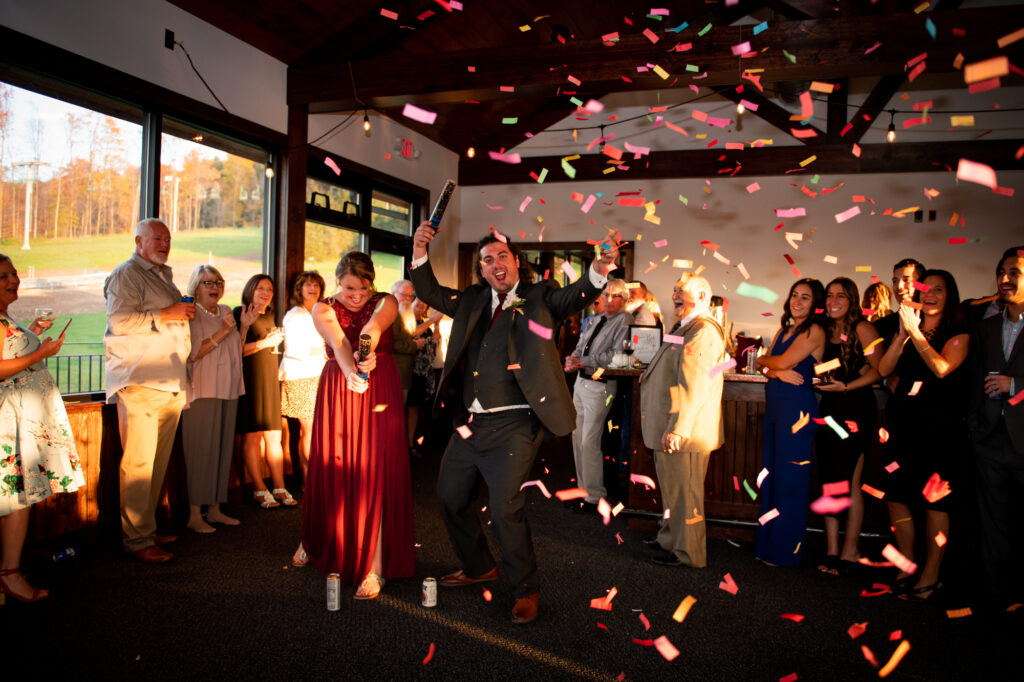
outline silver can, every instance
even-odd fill
[[[987,394],[988,398],[997,400],[1002,398],[1002,391],[997,393],[991,393]],[[996,371],[989,371],[986,375],[999,375],[1003,373]]]
[[[340,608],[340,575],[337,573],[330,573],[327,577],[326,589],[327,603],[327,611],[338,611]]]
[[[432,577],[424,578],[422,585],[422,595],[421,602],[422,606],[431,608],[437,606],[437,583],[436,579]]]

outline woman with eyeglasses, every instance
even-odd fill
[[[191,380],[185,408],[182,413],[182,433],[190,511],[188,527],[199,533],[212,533],[216,529],[209,524],[239,525],[239,521],[223,513],[219,505],[227,501],[227,489],[233,451],[238,399],[245,391],[241,368],[241,341],[231,309],[218,303],[224,292],[224,280],[219,271],[211,265],[199,265],[193,271],[186,286],[186,294],[195,298],[196,314],[190,322],[192,349],[188,360]],[[254,313],[242,316],[242,324],[246,329],[256,317]],[[205,521],[201,512],[204,505],[209,506]]]

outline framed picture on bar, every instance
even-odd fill
[[[650,363],[661,344],[662,336],[662,327],[655,325],[629,325],[628,340],[633,344],[633,357],[645,365]]]

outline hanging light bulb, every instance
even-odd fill
[[[745,111],[745,107],[742,102],[741,102],[737,104],[736,110],[738,115],[742,115]]]
[[[894,117],[896,112],[894,108],[890,113],[891,117],[887,132],[886,138],[889,143],[894,142],[896,135],[896,129],[894,123]]]
[[[471,146],[467,148],[466,155],[469,158],[474,158],[476,153],[475,148]]]
[[[268,179],[272,179],[274,176],[274,171],[273,167],[268,165],[265,170],[265,174]]]
[[[371,129],[371,125],[370,120],[368,116],[368,111],[364,109],[363,127],[364,131],[369,132]]]

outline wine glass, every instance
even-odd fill
[[[635,347],[631,340],[625,339],[622,343],[622,349],[624,354],[631,358],[634,352]]]
[[[268,336],[274,335],[283,334],[283,328],[278,326],[273,326],[268,332]],[[283,340],[283,336],[281,340],[276,344],[270,354],[280,355],[281,353],[279,348],[280,344]]]

